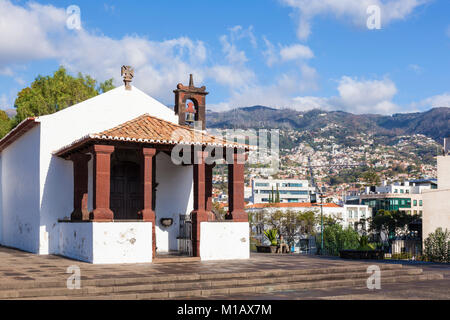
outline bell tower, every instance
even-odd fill
[[[202,130],[206,130],[206,113],[205,98],[208,93],[205,86],[199,87],[195,87],[192,74],[190,74],[189,86],[185,86],[180,83],[177,85],[177,89],[173,91],[175,94],[175,105],[174,109],[175,113],[179,118],[179,125],[190,125],[195,121],[201,121]]]

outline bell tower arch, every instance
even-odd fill
[[[195,121],[201,121],[202,130],[206,130],[206,110],[205,99],[208,94],[205,86],[199,87],[194,86],[193,76],[194,75],[190,74],[189,86],[185,86],[180,83],[177,85],[177,89],[173,91],[175,94],[175,105],[174,110],[176,115],[178,115],[180,125],[187,125],[186,118],[186,114],[191,112],[193,115]],[[194,105],[187,105],[187,102]],[[189,115],[187,119],[192,119]],[[192,113],[194,109],[195,113]]]

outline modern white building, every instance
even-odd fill
[[[309,182],[305,180],[277,179],[254,179],[252,182],[252,191],[251,202],[255,204],[264,203],[269,203],[272,197],[276,197],[277,192],[279,193],[280,203],[305,203],[310,201],[310,192],[314,191],[314,188],[309,186]]]
[[[226,143],[223,139],[207,135],[205,129],[197,131],[185,124],[186,104],[192,101],[195,106],[195,120],[205,122],[205,87],[194,87],[192,77],[189,86],[178,85],[175,91],[176,105],[172,110],[129,84],[125,68],[125,85],[50,115],[26,119],[0,141],[0,244],[39,254],[57,254],[93,263],[132,263],[151,262],[156,255],[181,250],[178,239],[183,230],[193,230],[185,235],[191,242],[191,254],[204,260],[225,259],[244,259],[249,257],[249,228],[244,207],[244,164],[240,155],[249,150],[243,145]],[[209,155],[206,146],[233,148],[235,153],[228,165],[229,196],[230,204],[226,223],[216,222],[212,213],[212,165],[204,161]],[[189,157],[177,162],[181,152]]]
[[[358,230],[362,228],[367,231],[369,227],[369,220],[372,216],[372,209],[367,205],[348,205],[344,205],[345,212],[345,216],[343,219],[345,227],[350,226]]]
[[[422,179],[420,180],[413,180],[402,182],[398,182],[391,184],[384,182],[382,186],[372,187],[367,187],[365,193],[360,195],[360,204],[369,205],[375,213],[379,210],[383,209],[384,210],[394,211],[398,210],[407,212],[409,214],[423,214],[424,199],[423,198],[423,192],[427,190],[437,189],[436,179]]]

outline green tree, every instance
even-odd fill
[[[424,242],[424,256],[427,261],[440,262],[445,262],[450,263],[450,233],[447,229],[443,232],[442,228],[437,228],[435,232],[430,234]]]
[[[19,92],[15,102],[15,108],[18,110],[14,120],[14,125],[16,125],[28,117],[39,116],[53,113],[93,97],[103,92],[105,92],[113,88],[112,79],[106,81],[97,85],[97,81],[88,75],[83,76],[80,72],[76,78],[68,74],[65,68],[61,66],[52,76],[38,76],[30,86],[25,88]]]
[[[370,230],[373,231],[379,235],[383,232],[386,232],[390,238],[406,236],[410,233],[409,225],[416,220],[420,219],[420,215],[411,215],[404,211],[397,211],[379,210],[374,217],[370,218]]]
[[[9,118],[5,111],[1,110],[0,111],[0,138],[1,138],[7,134],[10,130],[12,126],[12,122]]]
[[[319,222],[319,220],[315,211],[309,210],[311,211],[306,211],[298,213],[298,220],[300,227],[300,234],[307,235],[314,235],[315,233],[315,227]]]
[[[364,181],[365,181],[367,185],[379,185],[380,181],[380,178],[374,169],[370,169],[364,173],[362,177]]]
[[[327,254],[338,256],[340,250],[356,249],[360,246],[359,237],[358,233],[354,229],[350,228],[343,229],[340,224],[335,224],[324,227],[324,249]],[[320,236],[315,242],[320,243]]]

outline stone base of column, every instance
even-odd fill
[[[156,254],[156,233],[155,229],[156,221],[156,215],[154,211],[149,209],[145,209],[138,212],[138,219],[142,220],[145,222],[152,222],[152,244],[153,258],[155,258]]]
[[[71,216],[71,220],[74,221],[88,221],[90,218],[90,214],[88,210],[86,209],[76,209],[72,212]]]
[[[248,222],[248,214],[243,210],[236,210],[232,212],[228,212],[226,216],[225,215],[225,220],[230,220],[234,222]]]
[[[114,220],[114,215],[112,211],[110,209],[106,208],[98,208],[91,212],[89,216],[89,217],[91,221],[98,222],[110,222]]]
[[[192,211],[191,213],[192,227],[192,238],[193,256],[196,257],[200,257],[200,226],[201,222],[207,222],[209,216],[207,212],[205,211]]]
[[[154,211],[150,209],[145,209],[138,212],[138,219],[147,222],[155,222],[156,216]]]

